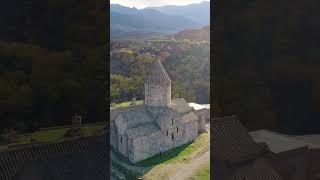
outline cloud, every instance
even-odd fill
[[[185,5],[195,3],[199,3],[203,1],[211,1],[209,0],[111,0],[110,3],[113,4],[118,4],[129,7],[135,7],[139,9],[147,7],[154,7],[166,5]]]

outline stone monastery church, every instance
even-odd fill
[[[195,112],[183,98],[179,99],[171,100],[171,80],[158,57],[158,60],[152,65],[150,74],[145,81],[145,98],[142,106],[132,106],[127,108],[111,109],[110,142],[113,148],[129,159],[133,163],[143,160],[194,140],[198,137],[198,134],[205,131],[205,123],[208,112]]]

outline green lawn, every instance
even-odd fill
[[[46,142],[55,141],[63,137],[64,133],[70,128],[60,128],[62,129],[45,130],[41,130],[33,133],[31,137],[37,141],[40,142]]]
[[[62,139],[65,133],[71,127],[64,127],[60,128],[56,127],[58,128],[56,129],[53,128],[40,130],[29,134],[25,134],[17,135],[17,138],[15,143],[11,144],[12,145],[17,144],[23,144],[30,143],[30,139],[32,138],[33,139],[37,142],[53,142]],[[84,136],[92,136],[96,134],[98,130],[103,129],[105,125],[106,124],[95,124],[94,123],[90,124],[81,126],[84,132]],[[0,148],[1,150],[1,146]]]
[[[195,177],[195,180],[209,180],[210,178],[210,161],[198,171]]]
[[[124,101],[126,102],[117,103],[113,103],[111,104],[115,107],[129,107],[131,102],[133,101]],[[143,100],[142,102],[142,100],[137,100],[136,103],[136,105],[142,105]]]
[[[107,125],[105,124],[91,124],[93,125],[84,126],[82,127],[84,131],[86,137],[87,136],[91,136],[95,135],[97,131],[102,129]]]
[[[208,145],[209,138],[208,133],[204,133],[202,134],[201,134],[197,140],[197,141],[180,146],[172,149],[160,155],[160,154],[147,159],[139,162],[136,164],[139,166],[154,166],[160,164],[164,165],[169,163],[176,162],[182,160],[187,156],[193,152],[203,147],[204,146]]]
[[[58,128],[60,129],[42,130],[32,133],[32,138],[39,142],[46,142],[55,141],[61,139],[67,130],[71,128]],[[94,136],[98,129],[103,129],[105,125],[103,124],[90,124],[81,127],[83,131],[85,136]]]

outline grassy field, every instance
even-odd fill
[[[210,161],[208,161],[208,162],[205,166],[201,167],[201,168],[197,173],[195,177],[195,180],[209,180],[210,178]]]
[[[17,138],[15,143],[9,145],[14,145],[30,143],[31,138],[32,139],[36,141],[34,142],[42,142],[40,143],[47,142],[53,142],[62,139],[65,133],[70,127],[60,127],[55,128],[44,129],[31,133],[27,134],[23,134],[17,135]],[[104,128],[105,124],[100,124],[102,123],[97,124],[91,123],[93,124],[81,125],[82,130],[83,128],[84,136],[91,136],[95,135],[98,131]],[[4,149],[4,147],[0,147],[0,149]]]
[[[112,106],[117,107],[129,107],[131,102],[133,101],[125,101],[127,102],[116,103],[112,103]],[[136,103],[136,105],[142,105],[143,100],[142,102],[142,100],[137,100]]]

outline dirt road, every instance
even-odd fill
[[[180,167],[178,171],[176,171],[170,178],[170,180],[185,180],[191,177],[195,177],[194,176],[199,169],[200,168],[204,165],[209,161],[210,161],[210,151],[207,151],[199,157],[191,161],[190,163],[181,165],[181,169]]]

